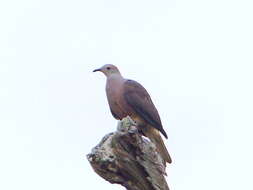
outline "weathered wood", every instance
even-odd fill
[[[117,131],[113,133],[106,135],[98,145],[94,148],[93,148],[91,153],[87,155],[87,159],[88,159],[95,172],[103,178],[111,183],[115,183],[123,185],[128,190],[170,190],[165,179],[164,175],[166,175],[165,168],[166,166],[162,159],[155,149],[155,145],[145,138],[139,134],[137,129],[135,125],[131,119],[128,117],[119,122]]]

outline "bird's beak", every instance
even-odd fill
[[[96,69],[94,70],[92,71],[94,72],[101,71],[101,69]]]

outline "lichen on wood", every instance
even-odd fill
[[[95,172],[103,178],[111,183],[121,184],[128,190],[169,190],[167,183],[164,176],[166,174],[165,170],[166,166],[161,157],[157,152],[154,144],[145,138],[139,133],[137,128],[131,118],[127,117],[119,122],[116,132],[106,135],[97,146],[92,149],[91,153],[87,155],[87,158]]]

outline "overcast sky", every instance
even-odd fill
[[[160,114],[165,129],[169,137],[166,143],[174,161],[167,169],[167,180],[172,190],[253,189],[252,180],[252,155],[253,75],[253,12],[252,1],[228,1],[223,0],[197,1],[166,0],[150,1],[97,0],[92,1],[82,0],[65,1],[55,0],[1,0],[0,6],[0,190],[82,190],[93,189],[114,190],[125,189],[118,185],[111,185],[93,172],[85,157],[104,135],[115,130],[117,122],[110,114],[105,95],[105,77],[99,73],[91,73],[92,70],[109,63],[117,65],[126,78],[137,80],[148,90]]]

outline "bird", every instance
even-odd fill
[[[172,161],[171,157],[164,143],[160,133],[167,139],[168,137],[164,129],[163,128],[159,114],[149,94],[145,88],[139,83],[133,80],[125,79],[121,74],[118,68],[114,65],[110,64],[106,64],[100,68],[92,71],[95,72],[102,72],[106,77],[106,94],[111,113],[116,120],[121,120],[125,117],[129,116],[137,125],[138,130],[147,137],[155,144],[157,150],[160,154],[165,163],[171,163]]]

